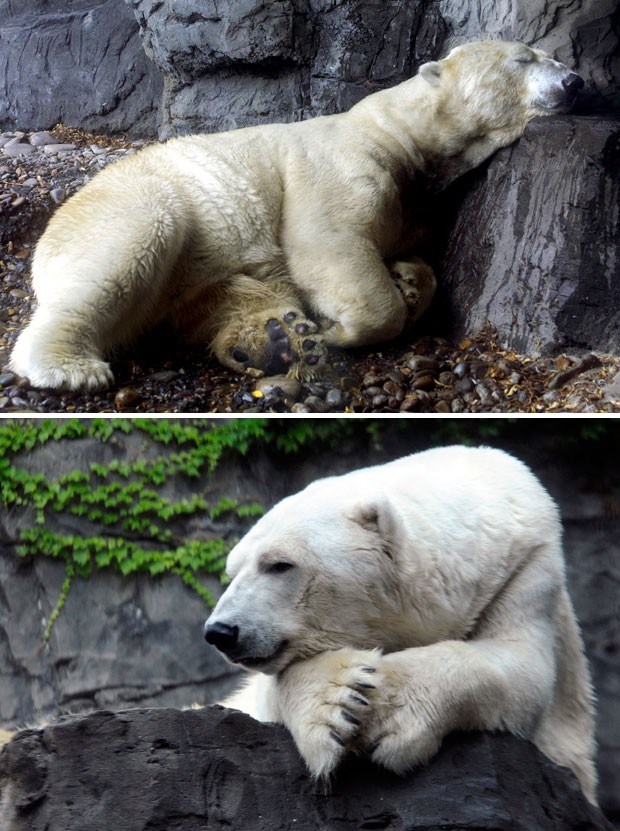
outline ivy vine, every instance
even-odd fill
[[[210,606],[214,599],[198,578],[206,573],[222,578],[226,556],[235,541],[218,536],[208,539],[185,539],[174,532],[176,520],[206,513],[214,523],[231,514],[239,518],[259,517],[264,508],[256,503],[242,504],[226,497],[213,504],[201,493],[174,502],[161,495],[160,490],[173,476],[193,480],[215,473],[224,453],[245,456],[259,444],[273,444],[276,451],[294,455],[307,446],[333,446],[362,429],[376,444],[380,430],[375,421],[360,422],[331,419],[317,424],[297,420],[285,424],[266,419],[237,419],[219,423],[205,420],[134,419],[81,419],[7,420],[0,423],[0,503],[7,509],[24,509],[32,514],[32,525],[20,532],[15,551],[22,557],[49,557],[65,563],[65,578],[57,602],[47,622],[44,637],[46,641],[65,602],[75,577],[88,578],[95,569],[110,568],[126,576],[142,572],[154,576],[169,573],[177,575]],[[154,460],[139,459],[131,463],[113,459],[108,465],[91,463],[53,479],[28,469],[28,452],[50,443],[88,439],[111,443],[117,433],[143,432],[162,451]],[[51,520],[72,514],[88,521],[94,528],[93,534],[62,534],[50,529]]]

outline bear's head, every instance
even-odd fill
[[[284,500],[263,517],[228,555],[227,572],[231,581],[205,625],[205,637],[233,663],[269,674],[279,672],[295,660],[342,647],[365,648],[381,647],[387,651],[404,647],[400,596],[402,580],[397,571],[399,541],[402,537],[401,519],[384,496],[357,501],[342,494],[313,494],[307,503],[307,490]]]
[[[516,42],[485,41],[464,44],[453,49],[444,60],[422,64],[418,76],[436,90],[439,106],[445,108],[451,117],[456,114],[480,135],[496,130],[522,130],[533,117],[567,112],[573,105],[579,91],[584,85],[582,78],[562,63],[557,62],[544,52]]]

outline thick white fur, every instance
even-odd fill
[[[595,802],[595,785],[592,693],[580,634],[566,587],[559,515],[553,500],[526,466],[499,450],[455,446],[427,451],[384,465],[318,481],[273,507],[230,553],[227,567],[232,581],[206,623],[238,627],[238,642],[226,650],[231,661],[260,670],[249,687],[229,702],[260,719],[286,724],[313,775],[329,776],[347,751],[369,754],[375,762],[400,773],[428,760],[450,730],[504,730],[532,740],[550,759],[573,770],[589,800]]]
[[[273,358],[314,370],[328,346],[349,347],[390,339],[401,332],[408,316],[414,320],[429,305],[435,285],[431,269],[414,257],[415,230],[407,220],[403,197],[411,201],[411,184],[418,178],[439,189],[519,137],[532,117],[567,110],[574,98],[562,84],[571,72],[539,51],[514,43],[486,42],[458,46],[444,61],[424,65],[415,78],[366,98],[346,113],[297,123],[259,126],[220,134],[188,136],[150,147],[104,170],[56,212],[36,249],[32,272],[38,307],[12,353],[12,368],[40,387],[97,388],[113,380],[105,354],[167,318],[180,334],[213,350],[221,362],[239,371],[249,364],[269,370]],[[282,334],[273,344],[268,324],[275,319]],[[300,331],[288,324],[292,313]]]

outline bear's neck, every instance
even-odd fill
[[[457,113],[451,112],[443,98],[421,78],[415,77],[393,88],[377,92],[355,105],[347,114],[357,134],[366,133],[371,143],[392,159],[392,165],[409,178],[422,175],[432,183],[434,189],[441,189],[488,158],[500,145],[493,136],[479,135],[479,126],[472,121],[467,122]]]

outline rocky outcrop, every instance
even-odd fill
[[[620,258],[620,118],[570,117],[532,122],[519,142],[499,152],[487,166],[474,172],[444,195],[438,211],[445,221],[447,203],[457,215],[443,250],[439,269],[441,294],[437,320],[447,322],[449,336],[458,338],[479,330],[488,321],[494,324],[505,347],[530,355],[576,349],[597,350],[617,354],[620,350],[620,304],[617,287]]]
[[[43,4],[37,0],[9,0],[0,6],[0,128],[48,129],[60,122],[94,132],[127,132],[137,136],[156,133],[163,80],[156,67],[146,56],[142,48],[135,19],[123,0],[48,0]]]
[[[337,774],[329,790],[318,787],[307,774],[291,738],[284,728],[262,724],[234,711],[214,707],[199,711],[133,710],[94,713],[84,717],[64,719],[41,730],[25,731],[7,745],[0,755],[0,831],[43,831],[47,829],[107,831],[112,828],[135,831],[206,828],[256,831],[293,828],[303,831],[378,829],[433,829],[458,828],[485,831],[612,831],[602,814],[584,799],[572,774],[543,757],[533,745],[508,735],[456,734],[448,738],[431,764],[401,779],[366,762],[352,761]]]

